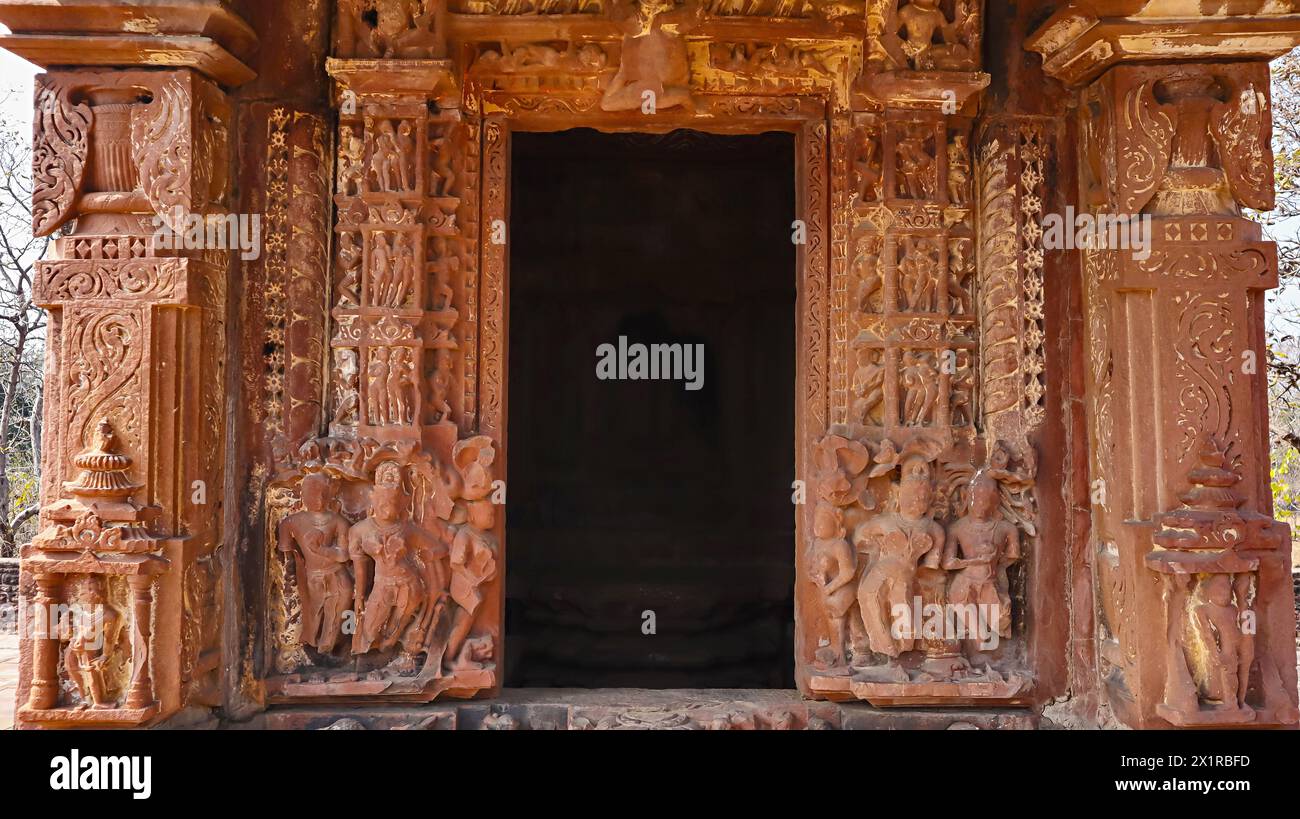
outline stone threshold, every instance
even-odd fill
[[[861,703],[837,703],[804,699],[796,690],[706,689],[505,689],[496,699],[441,702],[424,705],[386,706],[321,704],[274,707],[247,722],[222,726],[233,729],[352,730],[753,730],[1038,729],[1041,716],[1027,708],[983,709],[877,708]]]

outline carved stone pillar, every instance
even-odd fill
[[[132,673],[126,699],[126,708],[131,709],[145,707],[154,700],[154,689],[150,664],[150,615],[153,602],[153,578],[148,575],[132,575],[127,578],[130,591]]]
[[[30,604],[34,607],[28,614],[31,639],[32,678],[27,706],[32,709],[50,709],[57,703],[59,693],[57,624],[54,609],[61,598],[63,581],[61,576],[53,574],[42,574],[35,577],[37,592]]]
[[[1088,335],[1086,364],[1092,471],[1093,549],[1099,601],[1099,666],[1109,708],[1121,721],[1136,727],[1293,724],[1297,720],[1293,605],[1288,528],[1271,519],[1263,338],[1264,292],[1277,284],[1276,251],[1241,209],[1273,207],[1268,60],[1300,41],[1300,18],[1265,13],[1173,21],[1118,12],[1102,21],[1072,3],[1044,23],[1026,45],[1044,56],[1045,71],[1078,88],[1080,202],[1044,234],[1045,244],[1079,250],[1082,259]]]
[[[253,76],[244,61],[257,42],[251,29],[219,2],[180,2],[155,9],[163,23],[144,35],[132,4],[105,2],[91,16],[76,8],[12,0],[0,3],[0,20],[12,29],[3,46],[38,63],[59,66],[37,78],[34,148],[33,228],[37,235],[57,235],[50,255],[38,265],[34,300],[51,313],[47,347],[41,532],[23,552],[23,572],[37,581],[36,604],[60,608],[59,631],[24,650],[19,682],[32,688],[18,721],[31,726],[74,724],[130,726],[157,723],[216,688],[218,568],[224,467],[226,278],[232,252],[260,253],[254,218],[226,213],[231,113],[225,89]]]

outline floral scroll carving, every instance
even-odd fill
[[[1115,91],[1122,95],[1122,121],[1130,126],[1116,126],[1116,150],[1124,173],[1115,172],[1110,178],[1116,212],[1179,215],[1198,213],[1238,215],[1241,206],[1267,210],[1273,206],[1272,161],[1269,102],[1266,94],[1267,78],[1258,71],[1222,70],[1196,66],[1174,70],[1151,70],[1124,75]]]
[[[32,206],[34,233],[39,236],[49,235],[70,217],[83,186],[85,168],[88,160],[88,143],[94,115],[88,103],[71,101],[71,88],[55,86],[45,74],[37,84],[35,135],[33,145],[33,176],[35,187]]]
[[[49,235],[73,217],[93,216],[91,232],[112,216],[138,215],[159,218],[174,230],[183,230],[185,216],[219,207],[225,196],[229,107],[215,85],[190,73],[112,72],[77,71],[42,76],[38,85],[33,158],[34,167],[33,226],[38,235]],[[136,231],[150,235],[146,220]]]
[[[981,138],[983,143],[976,166],[980,199],[979,283],[982,384],[985,422],[991,433],[1009,440],[1024,440],[1043,423],[1046,388],[1044,377],[1046,371],[1042,223],[1047,144],[1045,123],[1031,118],[991,123]]]

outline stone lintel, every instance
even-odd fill
[[[867,97],[882,104],[887,108],[930,110],[941,113],[954,114],[963,110],[966,102],[989,85],[991,75],[981,72],[897,70],[878,73],[870,76],[866,84]]]
[[[183,2],[176,0],[144,0],[129,2],[115,0],[0,0],[0,20],[12,33],[0,39],[0,46],[42,67],[65,66],[99,66],[188,67],[201,72],[227,87],[234,87],[250,81],[257,75],[250,65],[258,46],[257,33],[222,0]]]
[[[1194,3],[1168,4],[1155,14],[1142,11],[1149,4],[1135,0],[1112,0],[1093,4],[1070,3],[1049,18],[1025,41],[1025,48],[1043,55],[1045,73],[1075,87],[1090,82],[1111,66],[1124,62],[1161,62],[1221,59],[1248,60],[1267,60],[1283,55],[1300,43],[1300,16],[1290,7],[1278,11],[1278,4],[1251,2],[1230,4],[1221,14],[1201,15]]]
[[[47,726],[64,726],[72,728],[115,727],[136,727],[144,724],[155,718],[160,713],[160,704],[156,701],[143,708],[70,708],[36,709],[24,706],[18,710],[17,717],[20,722]]]
[[[44,552],[26,555],[24,559],[24,569],[36,575],[49,574],[76,575],[89,574],[109,576],[158,575],[170,569],[171,561],[155,554],[125,553],[102,553],[88,552]],[[156,538],[152,541],[154,550],[162,549],[170,539]]]

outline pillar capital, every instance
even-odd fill
[[[1050,17],[1025,40],[1025,48],[1043,55],[1045,73],[1071,86],[1087,84],[1115,64],[1127,62],[1166,62],[1226,59],[1243,60],[1266,60],[1281,56],[1300,43],[1300,3],[1241,0],[1217,5],[1212,12],[1201,12],[1203,4],[1183,0],[1155,5],[1144,0],[1098,0],[1089,3],[1069,2]]]

